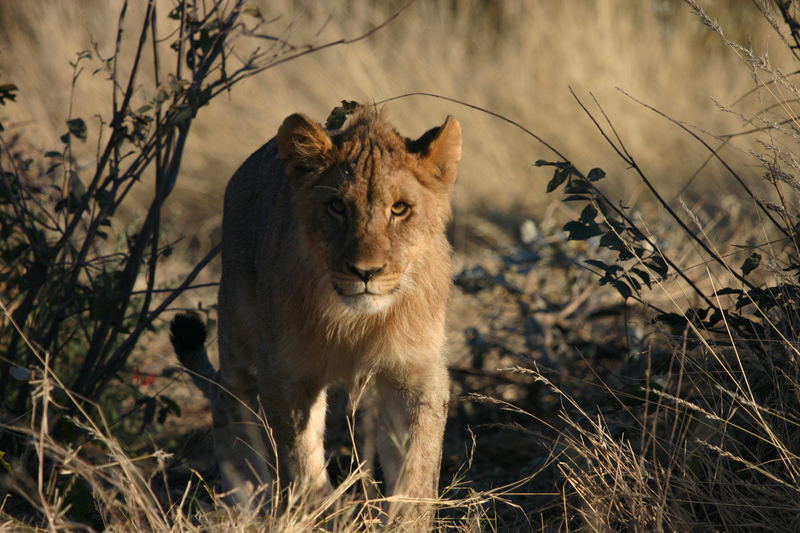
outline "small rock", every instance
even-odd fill
[[[536,224],[532,219],[525,219],[520,226],[519,229],[520,238],[521,242],[527,245],[531,244],[541,236],[540,230]]]

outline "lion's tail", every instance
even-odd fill
[[[218,374],[209,360],[205,344],[207,334],[205,325],[197,313],[180,313],[175,316],[170,325],[170,340],[180,362],[189,372],[191,379],[207,398],[211,400],[213,395],[212,391],[214,384],[218,382]]]

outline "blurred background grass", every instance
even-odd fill
[[[246,81],[221,102],[204,111],[194,125],[177,190],[169,202],[174,224],[208,244],[220,222],[223,187],[238,164],[273,135],[284,116],[299,110],[321,121],[341,99],[373,102],[420,90],[453,97],[496,111],[524,124],[581,166],[602,165],[609,172],[612,196],[634,204],[642,191],[572,99],[569,86],[584,98],[589,91],[597,97],[634,155],[667,197],[678,192],[706,158],[703,148],[677,128],[621,95],[616,86],[671,115],[719,136],[746,129],[735,115],[716,110],[714,100],[729,106],[754,86],[751,74],[734,51],[709,32],[680,0],[588,0],[517,2],[419,0],[382,31],[356,44],[328,49],[288,63]],[[69,107],[71,67],[77,51],[96,48],[106,58],[113,50],[120,1],[90,0],[60,2],[31,0],[0,3],[0,77],[21,87],[17,105],[3,107],[4,123],[33,130],[43,150],[57,145]],[[543,195],[545,175],[530,163],[555,156],[521,131],[485,114],[444,101],[417,96],[388,103],[389,115],[403,134],[414,137],[452,113],[461,120],[465,134],[464,156],[456,196],[456,227],[480,216],[501,223],[517,222],[522,215],[540,216],[553,200]],[[270,23],[267,30],[296,44],[319,43],[358,35],[402,7],[403,2],[260,0],[252,3]],[[756,53],[771,54],[772,63],[779,65],[786,48],[750,2],[743,0],[712,0],[702,3],[732,39],[751,43]],[[97,55],[82,72],[75,87],[72,115],[85,117],[92,130],[97,128],[96,114],[107,114],[109,86]],[[710,163],[684,193],[694,200],[731,186]],[[131,27],[141,19],[144,3],[132,2],[127,16]],[[747,175],[748,156],[728,147],[727,153]],[[737,107],[745,114],[763,103],[751,97]],[[91,162],[94,146],[84,145],[83,159]],[[154,96],[140,91],[136,96],[143,105]],[[732,140],[745,152],[751,140]],[[150,191],[139,190],[144,202]]]

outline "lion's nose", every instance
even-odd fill
[[[357,265],[347,264],[348,270],[366,283],[368,282],[378,274],[382,271],[385,265],[380,267],[374,268],[361,268],[366,265],[362,265],[356,266]]]

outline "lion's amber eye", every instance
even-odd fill
[[[393,204],[391,208],[392,215],[398,217],[404,216],[410,211],[410,207],[407,203],[403,202],[398,202]]]
[[[332,213],[338,216],[342,215],[346,212],[346,208],[345,203],[338,199],[333,199],[327,202],[328,210]]]

